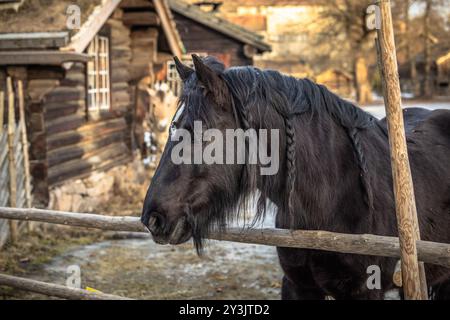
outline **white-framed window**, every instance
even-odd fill
[[[100,111],[104,110],[109,111],[111,107],[110,78],[109,46],[109,38],[97,35],[88,46],[87,53],[92,57],[87,66],[87,70],[88,98],[87,96],[88,111]]]

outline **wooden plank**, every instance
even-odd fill
[[[49,121],[46,122],[47,134],[50,135],[67,131],[75,130],[82,126],[86,121],[85,117],[82,115],[77,114],[73,114],[68,116]]]
[[[419,268],[416,240],[420,239],[414,192],[407,148],[401,100],[401,94],[399,78],[391,10],[391,5],[389,0],[378,1],[380,12],[381,27],[378,31],[377,47],[379,48],[381,71],[383,80],[384,98],[386,110],[390,146],[395,199],[398,228],[400,239],[402,280],[406,299],[415,300],[428,299],[425,272]]]
[[[125,154],[108,160],[102,163],[94,169],[90,168],[86,170],[73,172],[69,175],[59,181],[52,183],[51,187],[55,187],[64,184],[68,180],[74,180],[87,178],[91,175],[93,171],[98,172],[105,172],[113,168],[118,166],[127,164],[131,162],[132,158],[130,154]]]
[[[154,8],[154,6],[151,0],[122,0],[120,7],[124,9],[150,9]]]
[[[125,119],[121,118],[111,119],[112,120],[103,121],[95,123],[89,123],[81,127],[75,131],[64,132],[59,134],[54,134],[48,137],[47,142],[47,147],[49,151],[67,146],[78,143],[90,141],[94,139],[99,136],[111,135],[117,132],[125,131],[127,129],[127,125]]]
[[[45,103],[57,102],[61,102],[64,103],[67,101],[71,101],[75,100],[85,99],[86,95],[86,88],[83,86],[76,86],[74,87],[70,86],[64,87],[60,86],[49,92],[45,97]]]
[[[147,11],[134,11],[132,12],[125,12],[123,16],[123,22],[125,25],[142,26],[159,26],[161,22],[158,16],[155,12]]]
[[[97,135],[97,139],[87,141],[62,148],[54,150],[48,152],[48,163],[49,167],[63,163],[71,160],[78,159],[82,159],[85,155],[90,154],[97,152],[103,148],[114,143],[119,141],[123,141],[125,133],[124,131],[120,131],[109,135],[103,136]]]
[[[45,117],[46,121],[53,120],[58,118],[67,116],[78,113],[84,113],[86,107],[85,100],[70,100],[66,102],[61,102],[45,104]]]
[[[68,32],[34,32],[32,33],[12,33],[0,34],[0,50],[5,49],[38,49],[59,48],[67,45],[69,41],[69,36]]]
[[[71,178],[81,173],[96,171],[109,161],[114,161],[115,158],[125,155],[130,152],[123,141],[113,144],[85,155],[80,159],[75,160],[62,163],[49,168],[48,179],[50,185],[56,184]]]
[[[81,62],[86,63],[91,58],[87,55],[82,53],[65,52],[51,51],[4,51],[0,53],[0,65],[55,65],[59,66],[67,62]]]
[[[93,12],[88,19],[83,25],[80,30],[76,35],[72,37],[71,42],[66,46],[60,49],[62,51],[71,51],[81,53],[87,48],[89,44],[102,27],[119,4],[122,0],[105,0],[101,5],[95,8]]]
[[[66,71],[60,66],[49,66],[31,65],[27,67],[27,71],[28,81],[35,80],[61,80],[65,78]]]
[[[394,237],[364,234],[347,234],[324,231],[292,230],[280,229],[251,229],[231,228],[221,232],[212,232],[207,238],[214,240],[248,243],[282,247],[329,251],[342,253],[375,256],[391,257],[396,258],[400,257],[399,239]],[[73,213],[48,210],[34,209],[0,208],[0,218],[42,222],[79,227],[113,231],[136,232],[148,232],[137,217],[124,216],[116,217],[83,213]],[[450,268],[450,244],[445,244],[419,240],[417,244],[420,259],[428,263]]]
[[[0,166],[1,166],[5,163],[6,165],[6,161],[8,154],[8,149],[9,148],[3,147],[7,145],[7,134],[1,133],[0,134],[0,146],[2,146],[2,148],[0,150]]]
[[[9,199],[9,203],[11,207],[16,207],[16,195],[17,189],[16,180],[16,176],[14,145],[14,134],[16,126],[15,123],[15,99],[12,84],[12,80],[9,76],[7,79],[8,105],[8,144],[9,166],[9,193],[10,195]],[[17,222],[10,221],[9,225],[10,231],[10,238],[12,243],[15,243],[18,239]]]
[[[51,284],[34,280],[16,277],[3,274],[0,274],[0,285],[41,294],[65,299],[76,300],[131,300],[131,299],[109,294],[93,292],[81,289],[73,288],[61,285]]]

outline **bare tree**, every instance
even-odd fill
[[[368,60],[374,60],[374,53],[373,49],[374,39],[374,32],[366,27],[366,13],[367,9],[373,2],[369,0],[331,0],[323,1],[321,3],[323,7],[322,16],[324,22],[327,26],[322,34],[323,41],[340,41],[338,48],[342,50],[348,49],[343,53],[349,59],[353,67],[354,83],[356,91],[356,98],[361,105],[372,101],[372,88],[369,77]],[[344,40],[348,46],[343,46],[342,35],[346,36]]]
[[[406,56],[409,63],[410,70],[411,88],[414,95],[418,94],[417,68],[415,54],[413,50],[413,41],[411,31],[411,26],[410,7],[414,1],[408,0],[404,0],[403,7],[403,19],[405,27],[405,32],[404,37],[406,42],[407,52]]]
[[[434,89],[432,72],[433,58],[433,49],[438,49],[443,46],[445,47],[449,34],[448,30],[446,30],[445,24],[441,10],[441,8],[448,8],[450,4],[450,0],[424,0],[420,1],[425,5],[425,8],[422,20],[423,26],[423,36],[424,68],[424,75],[421,87],[421,92],[422,96],[429,98],[433,96],[433,87]]]
[[[425,11],[423,19],[424,37],[423,36],[424,42],[424,59],[425,65],[424,76],[424,80],[422,86],[422,95],[425,97],[432,97],[431,68],[431,63],[432,65],[431,56],[431,47],[430,38],[431,34],[430,29],[430,20],[433,8],[435,1],[431,0],[425,0],[426,7],[425,5]]]

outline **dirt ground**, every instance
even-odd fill
[[[23,235],[17,244],[8,244],[0,253],[0,272],[58,284],[65,284],[68,276],[67,269],[70,265],[80,266],[82,287],[94,288],[103,292],[139,299],[279,299],[280,293],[281,271],[278,264],[275,248],[262,246],[210,241],[203,256],[199,258],[191,243],[175,247],[156,245],[150,238],[129,238],[129,235],[66,227],[41,225],[36,231]],[[143,198],[141,188],[148,188],[147,185],[132,188],[115,195],[110,202],[99,208],[97,212],[113,215],[140,214]],[[36,294],[32,294],[0,286],[0,299],[47,299],[48,297]],[[274,221],[266,220],[269,226]]]

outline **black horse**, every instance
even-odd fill
[[[223,64],[211,57],[201,59],[193,55],[195,70],[175,59],[178,71],[184,83],[184,91],[179,103],[183,106],[172,125],[173,129],[182,128],[192,132],[194,121],[201,121],[205,128],[215,128],[219,130],[256,128],[280,129],[280,148],[270,152],[279,152],[280,168],[277,174],[270,176],[258,175],[258,165],[239,164],[231,165],[173,164],[170,154],[176,143],[169,140],[147,194],[141,219],[151,232],[155,241],[162,244],[178,244],[188,241],[192,237],[197,248],[201,252],[203,241],[211,230],[223,229],[229,222],[245,211],[242,207],[258,188],[259,194],[256,219],[264,218],[269,200],[277,206],[276,224],[277,228],[333,231],[343,233],[397,236],[397,229],[390,158],[386,124],[332,93],[325,88],[306,79],[298,79],[267,70],[263,71],[253,67],[238,67],[226,69]],[[323,299],[327,294],[337,299],[382,299],[385,292],[394,287],[391,281],[397,259],[286,248],[278,248],[279,259],[284,273],[282,288],[282,299]],[[406,109],[407,138],[422,239],[450,244],[450,111],[440,110]],[[449,297],[450,269],[426,264],[427,283],[435,289],[436,298]],[[381,290],[369,290],[367,286],[367,268],[372,265],[380,266],[381,273]]]

